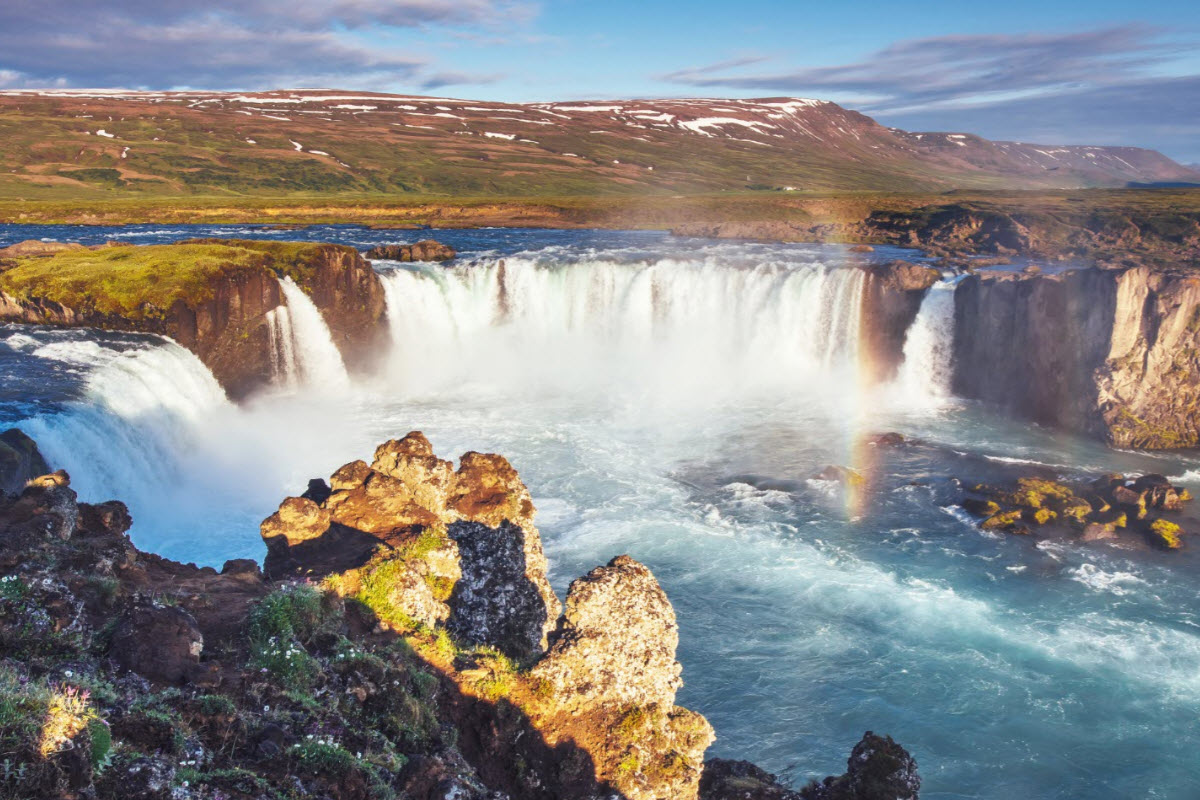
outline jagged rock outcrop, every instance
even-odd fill
[[[419,549],[422,558],[403,560],[407,567],[395,569],[391,581],[409,587],[404,614],[429,625],[446,621],[450,630],[463,641],[493,646],[513,658],[527,659],[543,651],[561,607],[546,578],[547,566],[539,535],[532,523],[535,510],[527,489],[503,456],[465,453],[456,472],[450,462],[437,458],[427,438],[414,431],[402,439],[380,444],[371,466],[359,460],[343,466],[329,479],[330,494],[322,501],[289,497],[261,527],[268,548],[266,572],[277,577],[289,574],[322,575],[361,569],[383,549],[383,557]]]
[[[776,776],[747,761],[720,759],[711,759],[705,762],[700,785],[699,800],[800,800],[800,794],[780,782]]]
[[[872,264],[859,267],[867,273],[862,297],[860,345],[866,356],[861,362],[867,378],[872,383],[886,381],[894,377],[903,357],[903,350],[907,332],[918,314],[922,302],[928,290],[942,278],[941,271],[932,267],[900,261],[894,261],[883,264]]]
[[[815,783],[801,790],[800,795],[804,800],[918,800],[921,783],[915,759],[889,736],[881,737],[868,731],[853,749],[847,763],[847,773],[837,777],[829,777],[820,783]]]
[[[397,244],[376,246],[366,252],[365,257],[372,260],[387,260],[404,262],[425,261],[423,262],[452,260],[457,254],[454,248],[433,240],[421,240],[414,244]]]
[[[31,479],[49,473],[50,469],[34,441],[20,430],[13,428],[0,433],[0,496],[19,494]]]
[[[155,292],[154,281],[123,288],[119,297],[106,297],[106,285],[83,286],[95,277],[93,268],[76,284],[64,279],[63,286],[48,286],[40,281],[18,282],[19,266],[4,277],[10,286],[0,285],[0,321],[153,333],[169,336],[201,358],[232,398],[240,399],[269,384],[273,372],[268,313],[286,303],[277,279],[290,275],[317,305],[349,370],[368,371],[382,352],[387,336],[383,286],[371,267],[352,247],[327,244],[293,244],[244,240],[190,240],[171,245],[121,246],[105,250],[111,260],[119,256],[152,261],[155,270],[166,274],[162,281],[172,280],[171,271],[179,272],[180,294],[161,306],[137,299],[139,292]],[[199,283],[190,275],[196,260],[228,261]],[[72,264],[64,262],[63,273],[68,272]]]
[[[649,569],[627,556],[620,556],[572,583],[553,646],[534,668],[533,675],[547,681],[554,690],[559,708],[581,711],[604,705],[672,705],[682,670],[674,655],[678,644],[678,627],[671,604]]]
[[[1200,438],[1200,277],[1140,267],[1126,270],[1082,269],[1058,275],[1002,273],[968,276],[959,283],[956,294],[953,391],[960,396],[988,401],[1041,423],[1100,437],[1119,447],[1162,448],[1195,446]]]
[[[119,620],[111,637],[108,653],[121,668],[154,680],[170,683],[180,683],[198,667],[204,644],[202,634],[196,621],[186,610],[176,607],[157,605],[149,600],[134,603]]]
[[[1066,482],[1050,477],[1020,477],[1008,486],[972,485],[958,502],[967,512],[979,518],[981,529],[1024,535],[1033,533],[1064,534],[1085,543],[1123,539],[1128,544],[1144,543],[1167,550],[1179,550],[1190,531],[1163,516],[1180,512],[1192,498],[1188,491],[1174,486],[1163,475],[1149,474],[1133,479],[1115,473],[1101,476],[1087,483]]]
[[[554,742],[570,737],[594,756],[599,776],[619,782],[625,797],[635,800],[675,798],[690,800],[697,797],[704,752],[715,736],[704,717],[673,705],[682,669],[675,657],[679,631],[671,604],[649,569],[628,556],[620,556],[572,583],[552,647],[531,670],[532,677],[547,687],[551,708],[542,723]],[[621,764],[637,764],[642,776],[637,780],[620,782]],[[625,731],[626,736],[612,736],[612,730]]]
[[[528,571],[531,553],[543,562],[528,493],[509,464],[498,456],[468,454],[457,471],[434,455],[425,437],[415,433],[380,447],[371,466],[357,461],[337,472],[330,486],[316,480],[304,498],[290,498],[264,528],[276,559],[295,571],[270,584],[251,561],[229,561],[222,570],[180,564],[137,550],[128,539],[129,513],[121,503],[78,504],[64,472],[37,477],[16,498],[0,497],[0,690],[29,713],[30,724],[0,731],[6,755],[16,767],[6,778],[18,796],[168,799],[188,787],[196,797],[280,792],[299,798],[370,800],[377,797],[552,800],[690,800],[698,796],[703,754],[713,735],[704,717],[673,705],[680,672],[674,654],[679,632],[668,600],[648,568],[624,555],[573,583],[563,617],[554,600],[554,646],[520,665],[497,651],[506,646],[447,634],[448,613],[454,602],[445,582],[465,581],[473,560],[517,581],[542,582]],[[412,530],[377,519],[378,537],[340,524],[328,502],[382,479],[404,500],[386,512],[425,518]],[[289,580],[316,554],[331,564],[338,549],[366,559],[342,571],[327,571],[320,583]],[[511,601],[473,611],[494,633]],[[526,648],[543,629],[522,623],[518,640]],[[41,722],[53,707],[57,721],[49,744]],[[762,777],[748,764],[728,774]],[[495,556],[472,552],[494,545],[503,536]],[[470,529],[455,541],[445,529]],[[509,585],[500,585],[495,593],[512,598]],[[755,797],[794,800],[776,792]],[[860,760],[875,764],[874,749]]]

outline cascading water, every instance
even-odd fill
[[[956,281],[940,281],[930,288],[923,300],[916,318],[907,332],[903,352],[903,361],[900,367],[897,383],[905,396],[913,401],[944,401],[950,397],[954,330],[954,290]]]
[[[815,374],[853,373],[857,358],[863,271],[818,265],[767,263],[733,269],[715,260],[683,261],[664,258],[647,264],[596,260],[573,263],[511,258],[449,268],[424,265],[398,266],[382,271],[395,350],[393,367],[403,387],[432,389],[464,380],[508,390],[645,390],[659,396],[691,393],[742,394],[751,387],[785,389]]]
[[[195,355],[170,341],[146,338],[131,349],[115,349],[85,340],[46,344],[33,351],[33,356],[87,373],[80,397],[53,414],[45,414],[25,421],[22,426],[37,442],[50,463],[69,467],[73,486],[85,500],[100,501],[120,496],[136,509],[175,493],[181,478],[180,455],[194,451],[199,431],[215,417],[233,408],[211,373]]]
[[[266,313],[267,320],[272,376],[272,382],[277,386],[293,391],[299,383],[299,369],[296,358],[294,339],[288,306],[282,305]]]
[[[681,704],[707,715],[719,734],[711,756],[751,759],[775,772],[796,764],[798,782],[844,770],[846,750],[868,729],[891,734],[915,755],[929,796],[1046,800],[1062,796],[1191,798],[1200,782],[1200,648],[1195,583],[1200,547],[1167,554],[987,534],[947,512],[949,475],[994,482],[1012,479],[1012,458],[1062,474],[1111,470],[1184,475],[1200,491],[1199,462],[1188,455],[1127,453],[1007,419],[975,403],[891,402],[895,386],[862,391],[856,370],[862,270],[840,268],[846,253],[836,246],[774,245],[680,239],[647,232],[447,231],[438,234],[464,254],[464,266],[382,265],[396,358],[381,384],[350,395],[307,391],[271,393],[237,409],[212,394],[211,378],[189,355],[158,339],[101,347],[109,333],[0,329],[0,411],[40,440],[52,462],[69,470],[87,500],[119,498],[131,503],[139,547],[216,567],[231,557],[262,557],[258,523],[305,483],[371,451],[380,441],[420,428],[444,457],[468,450],[504,453],[533,493],[555,588],[624,552],[650,565],[675,607],[680,626]],[[949,284],[931,289],[908,336],[899,382],[916,388],[922,398],[945,393],[953,307]],[[180,228],[162,240],[219,235],[301,236],[365,246],[391,241],[394,233],[337,227],[282,232]],[[853,512],[808,478],[830,464],[858,467],[864,477],[866,501]],[[307,297],[297,290],[287,306],[296,363],[329,342],[322,321],[300,332]],[[75,228],[52,235],[94,244],[122,232]],[[891,429],[906,435],[911,447],[855,446]],[[881,246],[867,259],[911,258],[913,254]],[[277,313],[279,355],[288,339]],[[34,228],[9,239],[46,237]]]
[[[342,357],[318,308],[302,289],[288,276],[279,280],[281,290],[287,305],[287,317],[292,334],[291,349],[304,384],[322,391],[346,389],[350,382]],[[288,351],[285,344],[280,352]]]

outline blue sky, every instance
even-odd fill
[[[806,3],[761,0],[669,2],[570,0],[242,0],[111,0],[103,4],[64,0],[5,0],[0,6],[0,86],[250,89],[328,86],[511,101],[644,97],[798,95],[834,100],[890,124],[917,130],[965,130],[996,138],[1054,143],[1125,144],[1155,147],[1182,161],[1200,162],[1200,3],[1170,0],[1069,2]]]

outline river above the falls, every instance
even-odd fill
[[[865,386],[859,368],[857,315],[863,272],[845,268],[857,260],[920,259],[915,252],[883,247],[864,255],[836,245],[787,245],[676,239],[658,232],[485,230],[434,233],[461,253],[453,267],[376,262],[387,293],[392,348],[374,377],[349,379],[302,298],[271,324],[281,360],[279,389],[234,406],[199,360],[173,343],[152,336],[0,325],[0,422],[29,432],[87,502],[119,498],[131,507],[137,546],[176,559],[218,566],[228,558],[263,556],[258,524],[285,497],[410,430],[423,430],[444,459],[472,450],[505,454],[531,488],[556,590],[617,554],[628,553],[654,570],[679,615],[684,685],[677,702],[707,715],[719,737],[710,754],[750,760],[800,781],[844,771],[845,754],[866,729],[891,735],[916,756],[926,798],[1193,798],[1200,790],[1200,543],[1176,553],[985,533],[953,506],[954,478],[997,482],[1038,466],[1070,478],[1110,471],[1159,472],[1200,490],[1200,455],[1124,452],[1018,421],[947,395],[953,283],[934,286],[909,330],[901,373],[885,385]],[[363,247],[427,235],[339,226],[284,230],[250,226],[132,226],[127,228],[0,226],[0,245],[34,237],[95,244],[114,238],[143,244],[212,236],[328,241]],[[866,478],[857,490],[817,476],[827,465],[852,466]],[[898,431],[917,443],[884,449],[868,442],[884,431]]]

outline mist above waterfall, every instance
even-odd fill
[[[492,259],[458,266],[382,265],[394,349],[387,375],[397,389],[410,394],[436,393],[468,386],[480,391],[523,395],[533,393],[639,395],[654,403],[687,405],[766,392],[791,392],[824,375],[830,390],[854,391],[863,272],[814,262],[761,264],[731,267],[714,258],[691,260],[667,258],[627,263],[598,258],[569,262],[545,256]]]

